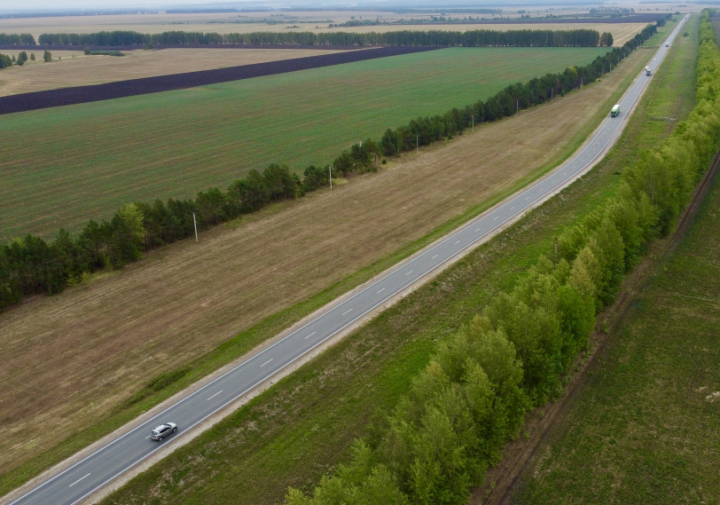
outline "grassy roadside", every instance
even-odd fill
[[[289,309],[224,344],[208,355],[192,363],[188,374],[159,392],[149,387],[147,391],[148,395],[142,400],[123,409],[118,409],[110,419],[64,442],[54,450],[8,474],[3,479],[4,491],[9,490],[47,466],[64,458],[115,428],[134,418],[141,412],[154,405],[226,363],[231,361],[264,340],[274,335],[301,317],[319,307],[415,251],[486,208],[495,202],[487,202],[485,205],[470,209],[462,216],[439,228],[425,238],[408,246],[392,255],[308,300]],[[593,128],[593,123],[588,123],[587,130],[576,135],[576,146]],[[598,119],[603,116],[608,106],[599,108]],[[566,157],[575,146],[570,145],[563,156]],[[535,174],[546,171],[549,167],[544,167]],[[613,98],[608,103],[617,100]]]
[[[412,376],[426,363],[434,340],[455,330],[460,323],[468,319],[496,292],[511,286],[516,275],[550,247],[553,238],[562,227],[590,211],[617,188],[617,173],[635,154],[636,145],[652,144],[670,131],[650,131],[648,118],[667,113],[683,118],[692,107],[692,99],[678,99],[668,87],[678,85],[684,69],[682,62],[688,59],[693,69],[692,45],[688,41],[674,49],[639,106],[618,148],[592,172],[565,192],[489,243],[484,245],[448,271],[276,386],[186,447],[169,456],[162,465],[143,474],[104,502],[109,503],[203,503],[211,497],[214,503],[275,503],[281,500],[288,485],[307,489],[339,461],[348,445],[362,430],[378,407],[389,408],[406,389]],[[692,82],[682,89],[692,89]]]
[[[609,336],[611,347],[591,371],[591,376],[561,422],[539,452],[538,460],[530,471],[515,502],[536,504],[633,503],[673,504],[682,503],[716,503],[720,492],[720,480],[717,469],[720,464],[720,376],[717,365],[720,358],[720,260],[717,253],[720,248],[720,181],[717,176],[687,235],[674,252],[657,265],[648,283],[633,301],[631,309],[619,327]]]

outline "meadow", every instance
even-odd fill
[[[0,121],[0,136],[13,140],[0,146],[0,224],[0,241],[28,233],[51,237],[61,226],[76,232],[87,220],[108,217],[127,201],[150,201],[159,198],[194,196],[196,192],[212,186],[225,187],[254,168],[262,169],[269,163],[286,163],[299,172],[309,164],[327,164],[343,149],[367,137],[378,138],[385,130],[419,116],[438,113],[486,98],[511,83],[520,82],[576,64],[585,64],[607,51],[602,48],[454,48],[430,52],[151,95],[10,115]]]

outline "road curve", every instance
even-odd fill
[[[155,416],[112,441],[64,471],[40,484],[16,500],[10,505],[42,504],[69,505],[77,503],[103,487],[162,448],[166,444],[171,444],[200,423],[307,354],[344,329],[474,245],[500,227],[516,218],[581,175],[617,137],[626,116],[641,95],[650,79],[642,72],[622,99],[620,118],[606,118],[584,148],[542,180],[521,191],[509,200],[454,232],[438,243],[339,304],[322,313],[308,323]],[[149,437],[152,428],[166,421],[176,422],[180,428],[177,433],[160,442],[152,442]],[[669,50],[662,44],[649,66],[653,74]],[[670,44],[688,17],[680,22],[667,39]]]

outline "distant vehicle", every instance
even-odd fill
[[[669,47],[669,43],[666,43],[666,47]]]
[[[617,104],[611,109],[611,117],[616,117],[619,115],[620,111],[620,106],[621,105]]]
[[[177,431],[177,425],[174,423],[166,423],[157,427],[152,430],[150,438],[156,441],[160,441],[164,438]]]
[[[651,69],[648,67],[646,67],[645,72],[646,72],[646,76],[650,76],[651,74]]]

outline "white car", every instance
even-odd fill
[[[177,425],[174,423],[165,423],[159,426],[158,426],[152,430],[150,438],[156,441],[160,441],[164,438],[177,431]]]

